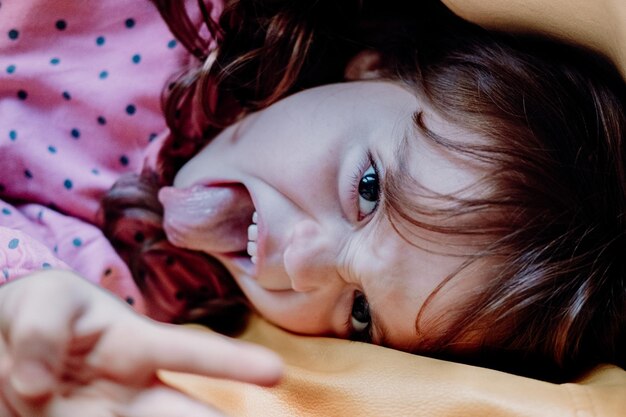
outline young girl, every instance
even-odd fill
[[[377,19],[350,19],[351,3],[234,3],[221,17],[220,47],[215,57],[177,2],[156,2],[176,35],[200,61],[169,87],[165,108],[171,133],[163,142],[154,171],[145,170],[140,177],[122,179],[103,203],[106,231],[130,265],[152,317],[176,321],[207,320],[215,324],[240,313],[244,295],[251,306],[276,324],[300,333],[350,337],[421,353],[561,379],[604,360],[624,366],[624,266],[620,255],[624,247],[623,85],[611,71],[572,50],[538,43],[522,44],[457,23],[444,25],[430,13],[386,37],[392,27],[377,10],[365,10]],[[2,289],[4,299],[26,301],[22,310],[40,313],[42,300],[57,296],[80,308],[43,308],[63,332],[66,323],[78,321],[81,338],[75,350],[83,351],[106,329],[124,319],[119,306],[78,281],[63,277],[60,287],[33,276]],[[209,349],[206,343],[169,329],[142,340],[112,373],[114,381],[144,387],[152,372],[129,376],[148,346],[164,344],[155,357],[180,340]],[[172,367],[270,382],[276,379],[276,364],[263,369],[243,364],[233,372],[197,365],[202,350],[193,348],[193,356]],[[97,361],[78,361],[76,381],[90,381],[87,370],[100,370],[115,361],[96,355]],[[139,334],[140,321],[133,317],[126,333],[106,333],[109,345]],[[31,398],[49,394],[51,386],[20,385],[17,377],[18,394]],[[172,365],[147,358],[143,370]],[[34,286],[50,291],[39,298],[31,296]],[[205,25],[215,33],[217,29],[205,15]],[[14,415],[27,415],[11,402]],[[139,396],[143,407],[151,397]],[[14,321],[5,328],[19,328]]]
[[[275,324],[298,333],[356,339],[427,355],[453,359],[554,380],[568,379],[600,361],[625,365],[625,224],[624,85],[617,75],[598,60],[571,48],[533,40],[517,41],[455,21],[437,3],[420,5],[420,12],[384,7],[397,13],[388,25],[379,7],[366,4],[357,19],[354,5],[233,2],[220,19],[221,47],[213,57],[198,33],[173,2],[157,1],[164,18],[201,62],[169,86],[165,103],[171,135],[163,142],[155,168],[119,182],[104,201],[105,230],[133,270],[136,281],[157,311],[154,316],[183,321],[203,319],[223,324],[237,312],[242,292],[250,306]],[[397,16],[412,16],[400,26]],[[205,27],[217,31],[209,19]]]

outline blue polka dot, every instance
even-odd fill
[[[155,137],[159,136],[155,133],[151,133],[149,136],[148,141],[151,142],[157,138]]]
[[[141,55],[140,54],[136,54],[132,56],[132,62],[136,64],[140,63],[141,59]]]
[[[55,154],[57,151],[57,149],[53,146],[48,146],[48,151],[53,154]]]
[[[53,65],[58,65],[60,63],[60,59],[55,57],[50,60],[50,64]]]
[[[24,90],[19,90],[17,93],[17,97],[21,100],[26,100],[28,96],[28,93]]]
[[[73,186],[72,180],[66,179],[63,184],[66,189],[70,190]]]
[[[9,74],[13,74],[15,72],[16,68],[16,66],[14,65],[9,65],[8,67],[7,65],[6,72]]]
[[[43,264],[42,262],[42,268],[46,269],[51,268],[51,266],[48,262],[44,262]]]
[[[79,130],[75,128],[71,130],[71,136],[76,139],[80,138],[81,134]]]
[[[136,106],[131,104],[126,107],[126,113],[130,115],[134,115],[136,112]]]
[[[127,156],[123,155],[119,158],[121,165],[126,166],[129,164],[129,158]]]
[[[104,70],[99,73],[99,78],[101,79],[105,79],[107,78],[109,74],[108,75],[108,71]]]
[[[76,247],[80,247],[82,244],[82,240],[79,238],[74,238],[72,242],[72,244]]]
[[[9,273],[8,269],[4,267],[2,271],[5,278],[6,279],[8,280],[10,276]]]
[[[37,216],[38,220],[42,220],[44,213],[44,212],[45,211],[41,210],[39,211]]]
[[[106,40],[104,36],[100,36],[96,38],[96,45],[101,46],[105,44]]]
[[[19,239],[15,238],[14,238],[9,241],[8,246],[9,249],[15,249],[18,247],[19,243]]]
[[[2,213],[5,215],[9,215],[11,214],[11,210],[5,207],[3,208],[2,209]]]
[[[62,31],[66,29],[67,27],[67,23],[66,21],[61,19],[61,20],[56,21],[55,26],[57,29]]]
[[[62,97],[66,100],[70,100],[71,98],[71,96],[69,92],[65,91],[62,93]]]
[[[173,39],[168,42],[167,47],[171,49],[176,47],[177,43],[176,40]]]
[[[106,125],[107,122],[105,117],[103,116],[99,116],[97,119],[98,124],[102,125]]]
[[[10,31],[9,29],[8,35],[9,39],[14,40],[16,40],[19,36],[19,31],[15,29],[11,29]]]
[[[90,171],[95,175],[99,175],[100,173],[98,169],[95,168]]]
[[[131,18],[127,18],[125,22],[125,26],[128,28],[133,28],[135,25],[135,20]]]
[[[58,253],[58,247],[56,244],[53,248],[53,252],[56,253]]]
[[[9,133],[9,138],[11,141],[15,141],[17,138],[17,132],[15,130],[11,130]]]
[[[27,169],[27,170],[24,171],[24,174],[26,178],[31,179],[33,178],[33,175],[31,171]]]

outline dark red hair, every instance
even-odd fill
[[[415,346],[418,353],[473,363],[554,380],[569,378],[598,363],[611,362],[626,367],[626,149],[625,87],[615,70],[599,57],[585,51],[539,39],[516,39],[501,34],[489,33],[455,18],[437,2],[394,2],[382,6],[373,1],[230,1],[217,26],[204,11],[201,24],[220,41],[216,56],[210,56],[209,42],[178,1],[153,0],[168,24],[197,60],[170,84],[164,95],[164,109],[171,134],[161,150],[158,173],[146,173],[132,181],[151,184],[144,192],[154,193],[160,186],[170,184],[176,171],[222,128],[250,112],[261,109],[290,94],[316,85],[341,81],[346,63],[359,49],[381,51],[381,77],[401,82],[428,102],[440,116],[485,138],[486,144],[467,144],[436,134],[418,113],[415,124],[435,145],[486,163],[489,194],[476,199],[447,195],[437,197],[453,203],[438,211],[416,204],[415,194],[421,191],[411,178],[403,178],[386,189],[387,213],[403,236],[409,224],[439,233],[469,236],[481,242],[464,267],[484,258],[495,260],[485,271],[487,286],[462,307],[455,323],[435,339],[425,339]],[[153,270],[144,244],[119,238],[119,230],[136,211],[128,196],[113,190],[104,201],[105,229],[126,260],[140,271]],[[168,245],[158,225],[161,208],[156,204],[134,218],[139,225],[152,215],[151,245]],[[458,347],[469,334],[480,334],[479,346],[465,352]],[[209,265],[216,262],[201,253],[187,260],[191,273],[193,261]],[[470,222],[439,222],[440,218],[464,218],[471,213]],[[429,297],[431,302],[456,275],[451,276]],[[143,273],[135,277],[141,282],[154,278]],[[216,274],[224,273],[217,266],[208,266]]]

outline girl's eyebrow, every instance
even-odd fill
[[[391,183],[397,184],[400,179],[396,177],[400,175],[406,170],[409,151],[409,136],[415,131],[413,122],[412,126],[405,128],[399,140],[393,141],[391,145],[393,148],[393,162],[384,159],[390,159],[380,157],[380,162],[383,168],[382,184],[381,189],[383,193],[383,198],[387,189],[386,184]],[[388,335],[388,329],[375,309],[370,309],[370,313],[372,322],[372,341],[376,344],[382,346],[391,347]],[[411,117],[412,122],[421,112],[418,109]],[[386,216],[388,221],[390,217]]]
[[[408,167],[408,160],[410,153],[409,137],[416,133],[413,125],[404,129],[401,136],[398,140],[392,140],[389,145],[393,150],[390,152],[377,152],[378,156],[378,160],[383,173],[380,179],[381,183],[382,205],[381,204],[382,211],[387,219],[391,219],[391,207],[387,201],[404,201],[397,194],[398,188],[408,180],[406,179],[412,177],[407,173]],[[414,120],[413,115],[410,120]],[[387,155],[393,155],[388,158]]]
[[[394,143],[394,151],[393,153],[395,161],[395,171],[405,170],[408,164],[407,163],[408,157],[410,153],[409,150],[410,147],[409,142],[409,137],[416,134],[415,124],[414,122],[415,118],[422,112],[417,110],[410,118],[412,122],[410,126],[404,129],[403,133],[399,141]]]
[[[391,144],[392,150],[391,155],[393,155],[391,160],[388,158],[380,158],[380,160],[383,170],[382,186],[383,196],[388,187],[384,186],[388,183],[399,184],[400,176],[404,177],[403,173],[407,170],[408,165],[409,149],[409,136],[415,133],[415,129],[407,127],[403,132],[399,140],[393,140]]]

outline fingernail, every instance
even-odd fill
[[[36,398],[45,396],[49,394],[53,386],[53,378],[51,372],[40,361],[26,360],[18,363],[11,372],[10,381],[12,387],[19,395],[30,398]]]
[[[258,362],[256,368],[260,374],[261,379],[259,382],[264,385],[274,385],[281,380],[284,370],[284,362],[278,355],[270,351],[262,351],[262,359]]]

